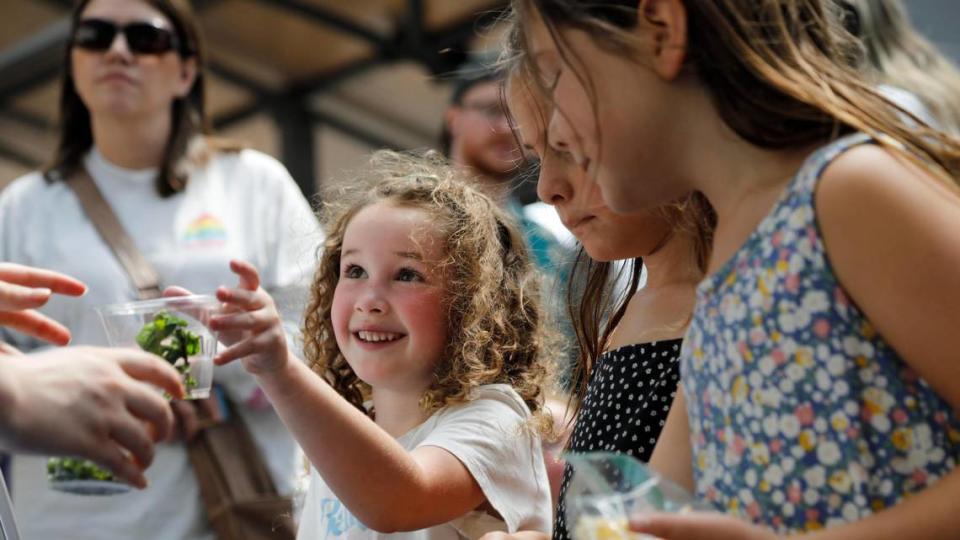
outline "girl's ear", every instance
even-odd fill
[[[637,32],[643,32],[649,46],[648,50],[651,66],[658,75],[665,80],[672,81],[679,76],[686,58],[687,44],[687,13],[683,0],[639,0]]]

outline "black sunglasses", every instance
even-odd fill
[[[138,54],[163,54],[174,50],[185,56],[189,53],[182,49],[177,35],[169,30],[147,22],[135,22],[120,26],[110,20],[92,19],[82,19],[78,24],[72,38],[72,44],[77,47],[93,51],[107,51],[112,45],[118,32],[122,32],[131,51]]]

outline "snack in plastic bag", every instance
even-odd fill
[[[565,497],[566,509],[566,522],[570,527],[573,540],[629,540],[648,537],[630,532],[628,528],[629,518],[640,513],[653,511],[670,512],[681,512],[702,508],[686,490],[663,478],[639,461],[627,455],[604,452],[565,455],[566,460],[573,468],[573,475],[568,485]]]

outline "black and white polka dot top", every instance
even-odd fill
[[[569,448],[570,452],[609,451],[625,453],[644,462],[649,460],[679,383],[679,360],[681,339],[629,345],[606,352],[600,356],[592,372],[587,392],[574,427]],[[565,521],[565,496],[573,469],[567,464],[563,476],[553,535],[553,540],[570,540]]]

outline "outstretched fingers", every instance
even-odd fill
[[[0,281],[31,288],[43,288],[48,289],[54,293],[70,296],[79,296],[85,293],[87,288],[84,283],[70,276],[57,272],[11,263],[0,263]]]
[[[260,287],[260,277],[255,267],[251,264],[245,261],[239,260],[231,260],[230,264],[230,268],[239,278],[238,288],[254,291]]]
[[[23,310],[21,311],[0,311],[0,326],[12,329],[45,341],[58,345],[65,345],[69,343],[71,338],[70,332],[65,326],[38,312],[31,310]]]
[[[218,353],[214,360],[216,365],[224,365],[238,359],[253,355],[260,351],[261,345],[258,341],[259,336],[255,336],[239,342]]]
[[[8,282],[0,281],[0,309],[11,311],[37,308],[45,305],[53,293],[51,289],[47,288],[39,288],[27,287]]]

